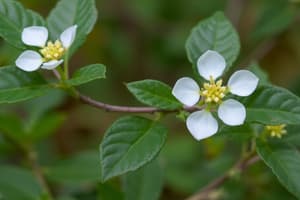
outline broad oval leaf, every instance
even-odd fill
[[[0,0],[0,36],[9,43],[14,46],[18,48],[24,49],[27,47],[23,43],[21,39],[21,34],[24,28],[30,26],[37,25],[41,26],[45,24],[45,23],[43,19],[40,15],[36,13],[31,10],[26,9],[18,2],[14,0]]]
[[[171,88],[167,85],[159,81],[155,80],[141,80],[143,81],[138,81],[129,83],[128,82],[127,87],[132,94],[141,102],[147,105],[156,107],[162,109],[171,109],[169,110],[181,108],[182,106],[175,98],[171,93]]]
[[[289,144],[281,143],[264,142],[260,140],[257,140],[257,151],[259,155],[262,159],[267,165],[267,166],[271,168],[273,172],[277,177],[280,182],[284,187],[298,198],[300,198],[300,181],[299,183],[300,175],[300,154],[299,150]]]
[[[125,200],[158,200],[163,186],[163,171],[156,159],[155,161],[151,162],[143,167],[133,172],[130,172],[124,175],[123,180],[123,185],[125,196]]]
[[[227,70],[231,66],[236,59],[239,54],[240,47],[239,38],[234,28],[228,19],[224,15],[222,12],[217,12],[212,16],[202,21],[192,29],[191,33],[188,38],[186,42],[186,49],[188,58],[191,63],[195,66],[199,57],[208,50],[213,50],[219,52],[225,58],[227,66]]]
[[[300,98],[289,91],[283,88],[273,86],[269,85],[265,85],[256,89],[256,90],[250,97],[240,98],[240,101],[246,106],[247,110],[247,114],[246,121],[251,122],[257,122],[265,124],[299,124],[300,118]]]
[[[84,42],[86,37],[92,30],[96,22],[97,18],[97,11],[95,3],[95,0],[71,0],[73,1],[67,0],[62,0],[57,3],[56,7],[52,10],[47,19],[47,22],[50,34],[50,38],[55,41],[65,29],[73,25],[78,25],[76,36],[75,40],[71,47],[71,54],[73,54],[76,49]]]
[[[106,69],[104,65],[100,64],[93,64],[79,69],[79,70],[75,72],[71,79],[67,81],[67,83],[73,86],[81,85],[82,84],[98,79],[105,78]]]
[[[42,190],[40,186],[36,180],[31,172],[21,168],[19,168],[12,166],[3,166],[3,164],[0,168],[0,193],[2,198],[0,199],[18,199],[27,200],[40,199],[40,198],[42,194]]]
[[[116,120],[107,131],[100,146],[100,153],[102,169],[102,180],[105,181],[111,178],[125,173],[129,171],[133,171],[139,168],[154,159],[159,152],[166,140],[167,131],[165,127],[154,121],[145,118],[134,116],[127,116]]]

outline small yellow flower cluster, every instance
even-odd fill
[[[212,77],[210,77],[210,82],[208,83],[204,83],[203,87],[200,92],[200,95],[204,97],[204,101],[207,103],[209,103],[213,102],[217,104],[220,104],[228,91],[226,86],[222,86],[222,80],[218,80],[216,83]]]
[[[47,44],[47,46],[40,50],[41,54],[43,55],[44,59],[45,62],[53,60],[59,60],[63,55],[65,51],[65,49],[62,44],[59,40],[56,40],[55,43],[54,43],[50,41]]]
[[[266,130],[268,131],[268,135],[269,133],[271,137],[275,137],[280,138],[287,133],[286,128],[285,130],[286,125],[284,124],[280,124],[282,125],[270,125],[266,126]]]

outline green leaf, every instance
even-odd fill
[[[95,3],[95,0],[71,0],[73,1],[67,0],[60,0],[57,4],[55,8],[52,10],[47,19],[47,22],[50,34],[50,38],[55,41],[65,29],[73,25],[78,25],[76,36],[75,40],[71,47],[71,54],[73,54],[76,49],[83,44],[87,35],[91,32],[96,22],[97,18],[97,11]]]
[[[298,125],[294,125],[292,126],[288,126],[286,127],[287,133],[285,136],[284,134],[283,137],[279,140],[283,142],[289,143],[298,147],[300,147],[300,126]]]
[[[227,65],[227,69],[232,66],[234,62],[239,54],[240,47],[239,38],[234,28],[228,19],[224,15],[222,12],[217,12],[212,16],[202,21],[192,29],[191,33],[188,38],[186,42],[186,47],[187,55],[189,60],[195,68],[198,59],[202,54],[208,50],[213,50],[219,52],[225,58]]]
[[[159,152],[165,142],[167,134],[167,129],[158,123],[145,118],[134,116],[127,116],[116,120],[107,131],[100,146],[100,153],[102,169],[102,180],[105,181],[111,178],[139,168],[154,159]]]
[[[14,0],[0,0],[0,36],[9,43],[14,46],[18,48],[25,49],[26,47],[21,40],[21,34],[24,28],[30,26],[37,25],[41,26],[45,24],[44,20],[43,19],[40,15],[36,13],[31,10],[26,9],[18,2]]]
[[[2,77],[0,81],[0,104],[7,103],[14,103],[26,100],[46,94],[50,88],[49,86],[45,85],[46,83],[44,79],[36,72],[29,73],[12,66],[0,67],[0,76]]]
[[[244,98],[240,98],[240,101],[246,106],[247,110],[247,114],[246,121],[249,122],[257,122],[270,125],[272,124],[276,125],[277,124],[299,124],[300,118],[300,101],[299,97],[295,95],[286,89],[269,85],[265,85],[256,89],[254,93],[248,97]]]
[[[68,183],[81,183],[94,181],[99,181],[101,176],[100,164],[99,157],[99,153],[96,151],[86,151],[67,159],[59,161],[52,165],[47,167],[46,174],[48,178],[54,181]]]
[[[245,141],[250,139],[253,135],[253,131],[250,125],[248,124],[244,124],[240,126],[221,126],[220,129],[216,135],[216,137],[222,137],[227,139],[231,139],[237,141]]]
[[[34,87],[24,87],[8,89],[0,90],[0,104],[9,103],[14,103],[27,100],[30,99],[41,96],[47,93],[50,89],[48,86],[36,86]]]
[[[40,199],[39,197],[41,196],[42,192],[40,187],[38,183],[35,179],[31,172],[28,171],[23,169],[12,166],[2,166],[4,165],[0,166],[0,193],[2,198],[0,199],[15,200],[19,199],[26,200]]]
[[[280,182],[284,187],[298,198],[300,198],[300,181],[299,183],[300,175],[300,155],[299,150],[288,144],[283,143],[279,143],[264,142],[260,140],[257,140],[257,151],[259,155],[262,159],[267,165],[267,166],[271,168],[273,172],[277,177]]]
[[[82,84],[98,79],[105,78],[106,69],[104,65],[100,64],[94,64],[78,69],[80,70],[76,71],[71,79],[67,81],[67,83],[73,86],[81,85]]]
[[[156,107],[162,109],[169,109],[171,110],[180,108],[182,106],[175,98],[171,93],[171,88],[167,85],[159,81],[155,80],[141,80],[143,81],[138,81],[129,83],[128,82],[127,87],[132,94],[141,102],[147,105]]]
[[[0,89],[17,88],[15,87],[28,86],[44,84],[46,83],[42,76],[37,72],[26,72],[21,70],[14,66],[3,66],[5,67],[0,67],[0,78],[1,76],[0,83]]]
[[[163,171],[156,160],[154,160],[154,161],[148,164],[141,168],[136,171],[125,174],[123,178],[123,184],[125,195],[125,200],[158,200],[163,186]]]

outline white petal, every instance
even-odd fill
[[[74,25],[68,28],[60,35],[60,39],[62,43],[65,48],[69,48],[73,42],[76,36],[77,25]]]
[[[246,116],[246,110],[244,106],[244,105],[237,101],[232,99],[228,99],[221,104],[218,109],[218,115],[221,120],[226,124],[232,126],[242,125],[244,123]]]
[[[214,80],[221,76],[226,66],[226,64],[225,60],[222,55],[215,51],[214,51],[209,50],[200,56],[197,62],[197,68],[200,75],[207,80],[210,80],[210,76],[212,76]]]
[[[258,78],[258,77],[251,72],[247,70],[239,70],[232,74],[228,82],[228,86],[230,90],[231,93],[240,96],[248,96],[254,92],[258,84],[259,79]]]
[[[27,45],[41,47],[45,46],[46,42],[48,38],[48,31],[45,27],[39,26],[31,26],[23,29],[22,34],[22,41]]]
[[[17,67],[25,71],[29,71],[28,72],[37,70],[41,65],[43,61],[41,55],[38,53],[34,51],[30,50],[26,50],[18,57],[15,63]]]
[[[200,97],[200,89],[198,85],[193,79],[186,77],[182,78],[180,78],[175,84],[173,88],[172,93],[180,102],[187,106],[192,106],[196,104],[199,101]]]
[[[63,61],[63,59],[62,59],[58,61],[57,60],[53,60],[45,63],[44,62],[41,68],[44,69],[52,70],[53,69],[60,65]]]
[[[203,110],[202,111],[198,111],[193,113],[188,116],[186,123],[188,129],[193,136],[196,140],[200,140],[211,136],[215,134],[218,130],[218,125],[217,121],[212,115],[210,112]]]

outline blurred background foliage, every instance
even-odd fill
[[[124,83],[144,79],[155,79],[163,81],[171,86],[181,76],[193,76],[191,67],[186,57],[185,42],[193,26],[216,11],[222,10],[232,22],[240,35],[241,45],[241,54],[236,64],[237,68],[249,67],[250,63],[257,62],[260,67],[267,72],[272,83],[286,87],[300,95],[300,18],[299,11],[300,1],[294,0],[196,0],[96,0],[99,13],[99,19],[95,28],[82,47],[74,56],[71,62],[71,72],[85,65],[93,63],[104,63],[107,67],[107,79],[93,82],[81,87],[82,93],[111,104],[134,105],[138,104],[126,90]],[[122,181],[115,179],[103,184],[99,183],[100,175],[98,146],[105,131],[120,114],[96,110],[73,100],[61,92],[54,91],[48,95],[22,104],[0,106],[0,164],[0,195],[13,194],[10,199],[31,199],[41,191],[28,167],[29,163],[25,159],[27,155],[21,153],[20,148],[28,149],[33,147],[37,150],[38,158],[55,194],[62,200],[83,200],[96,199],[111,200],[123,198]],[[229,139],[220,135],[197,143],[187,131],[184,123],[172,116],[168,116],[164,121],[170,129],[166,144],[158,159],[162,173],[158,175],[164,185],[160,199],[183,199],[229,169],[241,153],[241,142],[247,137],[247,133],[240,135],[233,134]],[[263,163],[258,163],[250,168],[247,172],[226,183],[219,191],[223,199],[245,199],[282,200],[295,199],[280,184]],[[42,1],[38,0],[19,0],[24,6],[38,12],[45,17],[56,4],[55,0]],[[0,40],[0,65],[12,64],[20,52]],[[46,72],[42,72],[45,76],[52,77]],[[146,170],[154,170],[151,166]]]

